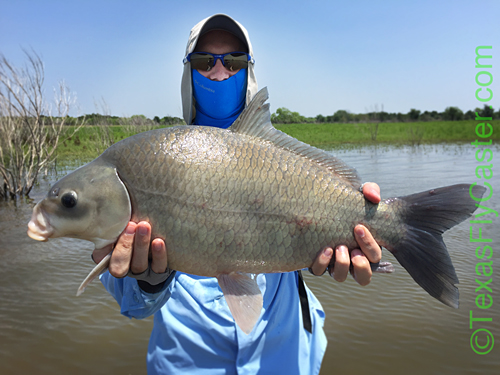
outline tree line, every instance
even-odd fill
[[[168,126],[181,124],[185,123],[183,119],[176,117],[167,116],[160,118],[156,115],[152,120],[143,115],[134,115],[130,117],[122,117],[92,113],[92,114],[75,117],[68,117],[65,124],[70,126],[84,122],[85,125],[95,126],[104,125],[112,126],[117,125],[129,125],[131,124],[141,126]]]
[[[443,112],[433,111],[422,111],[415,109],[411,109],[407,114],[399,113],[390,113],[383,111],[375,111],[359,114],[352,113],[346,110],[338,110],[332,115],[325,116],[320,114],[314,117],[307,117],[283,107],[277,109],[275,113],[271,114],[271,122],[277,124],[306,123],[358,123],[381,122],[405,122],[428,121],[449,121],[474,120],[477,112],[482,117],[490,117],[493,119],[500,119],[500,109],[496,112],[489,106],[485,105],[482,109],[478,108],[464,112],[458,107],[447,107]],[[93,126],[106,125],[110,126],[119,125],[156,126],[170,126],[174,125],[185,124],[182,118],[171,116],[165,116],[161,118],[156,115],[152,120],[143,115],[134,115],[130,117],[122,117],[94,113],[77,117],[72,117],[68,116],[65,120],[65,125],[69,126],[73,126],[77,124],[82,124]]]
[[[324,116],[320,114],[314,117],[306,117],[297,112],[294,112],[284,107],[278,108],[275,113],[271,114],[271,122],[277,124],[306,123],[359,123],[382,122],[405,122],[428,121],[449,121],[474,120],[477,112],[482,117],[490,117],[493,119],[500,119],[500,108],[496,112],[490,106],[484,105],[483,109],[477,108],[463,112],[460,108],[453,106],[447,107],[443,112],[433,111],[421,111],[416,109],[412,109],[407,113],[389,113],[382,110],[375,110],[370,112],[359,114],[352,113],[346,110],[338,110],[332,115]],[[185,124],[184,120],[178,117],[168,116],[162,118],[155,116],[152,120],[143,115],[134,115],[130,117],[121,117],[92,113],[92,114],[76,117],[67,117],[65,121],[65,125],[74,125],[82,123],[93,126],[106,125],[110,126],[117,125],[154,126],[170,126],[174,125]]]
[[[279,108],[271,116],[272,123],[280,124],[301,123],[358,123],[381,122],[404,122],[427,121],[447,121],[474,120],[476,117],[476,112],[482,117],[490,117],[493,119],[500,119],[500,109],[496,112],[489,106],[485,105],[482,109],[469,110],[464,113],[460,108],[452,106],[446,108],[443,112],[433,111],[422,111],[415,109],[411,109],[407,114],[399,113],[389,113],[382,110],[376,110],[371,112],[360,114],[355,114],[345,110],[338,110],[332,115],[324,116],[320,114],[315,117],[306,117],[283,107]]]

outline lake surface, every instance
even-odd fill
[[[493,255],[492,308],[481,311],[475,304],[477,284],[475,270],[478,261],[473,250],[479,245],[469,242],[469,220],[446,233],[445,239],[460,281],[460,308],[456,310],[443,305],[431,297],[416,284],[389,252],[384,250],[383,258],[394,263],[397,271],[389,275],[375,274],[369,287],[361,287],[351,279],[339,284],[327,276],[317,277],[306,274],[306,282],[319,298],[326,311],[325,330],[329,340],[321,374],[469,374],[500,375],[500,281],[497,275],[500,270],[500,219],[496,218],[491,225],[483,224],[483,238],[492,238]],[[43,244],[30,239],[25,235],[33,204],[0,202],[0,374],[146,374],[145,359],[153,318],[142,321],[130,320],[120,315],[118,306],[98,282],[94,282],[81,297],[74,297],[78,286],[93,266],[89,256],[94,246],[89,242],[67,239],[55,239]],[[366,147],[333,153],[358,169],[363,181],[375,181],[381,186],[383,198],[399,196],[450,184],[480,182],[473,174],[478,163],[474,157],[475,149],[469,145],[439,145],[398,148]],[[471,335],[476,328],[487,328],[496,337],[496,345],[488,355],[479,355],[472,350],[470,344]],[[31,195],[35,202],[43,198],[52,182],[49,178],[41,182]],[[500,186],[499,157],[500,147],[495,146],[493,164],[496,173],[490,182],[495,188]],[[500,212],[500,191],[495,190],[491,199],[483,204]],[[472,309],[474,316],[492,318],[492,322],[476,323],[473,331],[469,327],[469,316]],[[491,214],[482,219],[494,219]]]

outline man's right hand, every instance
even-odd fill
[[[133,222],[129,222],[123,233],[119,237],[115,245],[109,245],[101,249],[94,250],[93,255],[94,262],[98,263],[109,253],[113,251],[110,261],[109,267],[109,271],[112,276],[119,278],[126,277],[130,270],[135,275],[141,274],[149,268],[149,253],[151,250],[151,270],[157,274],[163,274],[167,269],[167,256],[165,243],[161,238],[154,239],[151,243],[151,226],[148,222],[142,221],[137,224]],[[149,280],[143,279],[147,282]]]

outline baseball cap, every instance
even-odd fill
[[[246,40],[246,38],[241,29],[241,28],[233,19],[226,15],[222,14],[218,14],[213,16],[208,20],[206,22],[200,31],[200,36],[212,30],[223,30],[228,32],[232,34],[242,41],[248,50],[248,46]]]

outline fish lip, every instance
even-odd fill
[[[38,203],[33,210],[32,218],[28,224],[28,229],[27,233],[29,237],[35,240],[40,241],[47,241],[53,233],[54,231],[49,222],[48,218],[45,216],[40,208]]]

